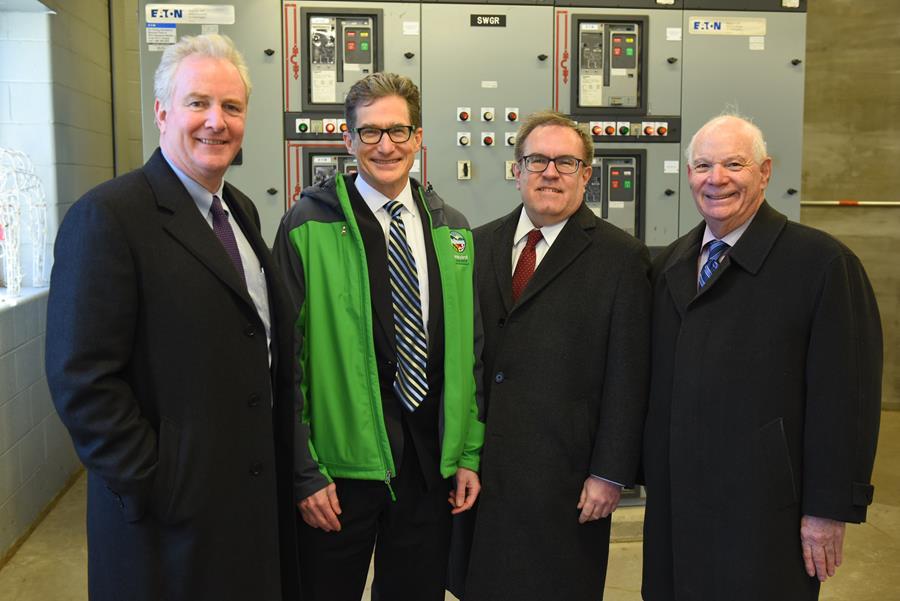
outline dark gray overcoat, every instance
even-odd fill
[[[654,262],[653,285],[652,385],[645,433],[643,462],[648,495],[645,522],[643,592],[646,601],[803,601],[817,598],[819,584],[804,571],[799,537],[801,514],[854,522],[863,521],[874,490],[870,483],[879,420],[882,348],[879,312],[863,267],[850,250],[826,234],[789,221],[764,202],[747,230],[701,292],[697,291],[698,260],[704,223],[671,245]]]
[[[465,601],[535,600],[595,601],[602,598],[607,561],[610,518],[579,525],[577,504],[585,479],[592,473],[625,484],[635,482],[646,403],[649,357],[649,255],[641,242],[603,221],[582,205],[560,232],[517,303],[511,301],[511,252],[520,209],[475,231],[476,274],[485,331],[484,362],[487,420],[481,475],[483,488],[478,507]]]
[[[272,328],[272,365],[270,370],[265,330],[245,287],[223,247],[158,149],[144,167],[94,188],[68,210],[57,237],[48,308],[46,366],[53,401],[88,472],[87,528],[89,593],[92,600],[165,601],[237,600],[272,601],[295,598],[297,587],[292,471],[291,340],[287,301],[260,233],[256,209],[242,193],[226,183],[223,196],[266,271]]]

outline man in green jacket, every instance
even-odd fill
[[[348,130],[343,136],[348,151],[357,158],[359,173],[354,176],[337,175],[305,191],[281,222],[273,252],[291,291],[296,313],[295,328],[297,419],[295,495],[303,521],[298,521],[303,595],[307,601],[360,600],[374,546],[375,555],[374,597],[388,600],[443,601],[452,514],[469,510],[481,489],[477,473],[484,429],[480,389],[481,324],[474,299],[472,234],[464,217],[409,176],[422,139],[419,91],[409,78],[378,72],[355,83],[345,101]]]

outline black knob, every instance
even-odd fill
[[[407,59],[411,59],[416,55],[412,52],[411,52],[407,51],[409,52],[404,53],[404,57]]]
[[[802,60],[797,58],[791,60],[791,64],[795,66],[796,66],[802,63]]]
[[[786,192],[790,195],[794,195],[798,193],[798,190],[793,188],[789,188]]]
[[[671,196],[675,194],[675,191],[671,189],[666,189],[664,193],[665,193],[666,196]]]
[[[270,188],[266,190],[269,195],[273,195],[277,194],[278,190],[275,188]]]
[[[667,61],[669,64],[673,64],[677,62],[679,58],[675,57],[669,57],[668,56]]]
[[[505,374],[502,372],[498,372],[497,374],[496,372],[494,379],[495,383],[503,383],[505,379]]]
[[[548,57],[548,55],[546,54],[540,54],[536,57],[541,61],[545,61]]]
[[[263,51],[268,56],[273,56],[275,52],[275,50],[270,48]]]

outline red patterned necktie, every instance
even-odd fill
[[[535,269],[536,261],[536,245],[542,238],[542,233],[537,229],[533,229],[528,234],[527,242],[518,260],[513,274],[512,285],[513,302],[517,302],[533,274]]]

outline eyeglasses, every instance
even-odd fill
[[[551,162],[555,164],[557,172],[561,174],[572,174],[578,171],[580,165],[585,162],[576,157],[567,155],[553,158],[538,154],[523,156],[521,161],[527,171],[535,173],[542,173],[548,168]]]
[[[384,134],[387,133],[390,140],[397,144],[407,142],[411,137],[415,129],[413,126],[393,126],[389,128],[361,127],[354,129],[361,141],[367,144],[378,144],[381,140]]]

